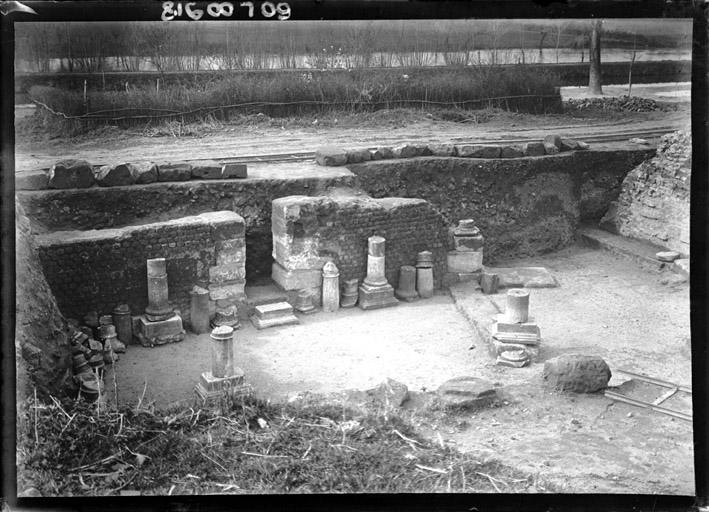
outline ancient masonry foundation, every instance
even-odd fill
[[[244,220],[234,212],[222,211],[157,223],[114,229],[83,231],[63,231],[37,236],[37,245],[44,272],[61,310],[66,317],[81,318],[89,311],[95,310],[100,314],[110,314],[117,304],[128,304],[132,312],[143,312],[148,304],[147,270],[146,260],[157,258],[165,258],[170,305],[178,310],[182,318],[189,323],[190,318],[191,292],[195,284],[209,290],[210,310],[236,304],[244,299],[245,267]]]
[[[272,204],[273,260],[272,279],[285,291],[310,290],[315,299],[321,298],[322,269],[331,260],[339,270],[339,283],[357,279],[361,283],[367,274],[368,238],[374,235],[385,237],[387,245],[385,275],[388,282],[395,286],[399,278],[399,268],[403,265],[414,265],[418,251],[429,250],[433,255],[434,278],[439,287],[445,270],[448,243],[447,226],[443,218],[430,203],[422,199],[394,198],[373,199],[365,196],[330,197],[326,196],[291,196],[274,200]]]

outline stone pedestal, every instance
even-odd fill
[[[323,281],[322,288],[322,309],[326,312],[334,312],[338,310],[340,305],[339,275],[339,271],[333,262],[327,262],[324,266],[322,272]]]
[[[468,273],[479,272],[482,270],[483,256],[482,252],[476,251],[449,251],[447,254],[447,269],[449,272],[460,273]]]
[[[433,269],[433,254],[429,251],[422,251],[417,254],[416,273],[416,285],[419,296],[423,298],[429,298],[433,296],[434,292]]]
[[[115,307],[113,311],[113,323],[116,329],[118,339],[124,344],[130,344],[132,341],[132,325],[130,307],[126,304],[122,304]]]
[[[314,314],[317,310],[313,303],[313,298],[311,292],[308,290],[301,290],[298,294],[296,301],[295,310],[303,314]]]
[[[412,266],[406,265],[400,268],[398,287],[395,291],[395,296],[401,300],[412,301],[418,298],[418,294],[416,290],[416,268]]]
[[[208,290],[199,286],[195,286],[190,292],[190,325],[193,332],[200,334],[208,332],[210,327],[209,294]]]
[[[210,336],[211,366],[211,371],[202,373],[199,381],[195,388],[196,395],[203,401],[211,401],[223,397],[236,394],[244,395],[248,393],[249,389],[244,383],[244,372],[234,364],[234,329],[228,326],[220,326],[213,329]]]
[[[145,310],[145,316],[150,321],[158,321],[165,320],[173,315],[173,311],[168,302],[168,285],[166,267],[166,260],[163,258],[147,259],[147,277],[148,299],[148,305]]]
[[[262,329],[270,327],[300,323],[298,319],[294,314],[292,306],[287,302],[280,302],[261,305],[255,307],[255,312],[250,318],[254,326],[258,329]]]
[[[483,249],[484,239],[480,231],[475,225],[473,219],[461,219],[453,232],[454,250],[449,252],[447,256],[448,272],[459,273],[472,273],[481,271],[483,262]]]
[[[348,308],[353,307],[356,305],[358,298],[358,280],[356,279],[344,280],[344,287],[343,292],[341,298],[341,302],[340,306],[343,308]]]
[[[378,236],[373,236],[368,238],[368,250],[367,275],[363,283],[359,288],[359,307],[365,310],[393,306],[399,303],[394,297],[394,292],[393,288],[386,279],[385,274],[385,238]]]
[[[143,346],[149,346],[160,345],[168,343],[182,341],[185,335],[181,317],[173,312],[171,317],[165,320],[157,321],[150,321],[145,314],[134,318],[135,336]]]

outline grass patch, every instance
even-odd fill
[[[483,66],[416,71],[407,74],[394,70],[358,70],[311,73],[255,74],[233,75],[214,82],[169,85],[158,91],[153,87],[136,87],[121,91],[91,91],[84,102],[83,93],[36,85],[29,90],[31,99],[49,108],[39,108],[42,121],[49,129],[51,123],[68,124],[71,130],[79,131],[105,124],[115,124],[125,127],[170,120],[182,122],[212,120],[228,120],[234,115],[260,114],[277,117],[361,112],[407,108],[434,109],[473,109],[500,108],[511,111],[537,113],[560,112],[561,102],[556,77],[550,73],[525,67],[503,68]]]
[[[23,404],[18,420],[18,490],[36,487],[44,496],[63,495],[116,495],[123,489],[139,490],[144,494],[414,492],[521,492],[543,488],[533,475],[526,474],[493,460],[482,461],[421,437],[410,422],[395,412],[383,408],[351,409],[342,403],[327,403],[306,400],[287,404],[273,404],[252,398],[226,399],[216,409],[177,408],[161,411],[146,407],[97,412],[95,405],[72,401],[35,404],[31,399]]]

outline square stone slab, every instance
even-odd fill
[[[499,288],[545,288],[558,287],[558,283],[549,270],[544,267],[525,267],[503,268],[497,268],[485,267],[484,272],[499,275]]]
[[[289,302],[281,301],[283,302],[277,302],[258,305],[254,309],[254,315],[261,319],[279,318],[280,317],[289,315],[293,313],[293,309]]]

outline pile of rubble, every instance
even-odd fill
[[[590,109],[610,111],[637,112],[668,111],[676,109],[676,105],[665,103],[661,103],[651,99],[634,96],[625,96],[614,97],[569,99],[565,102],[568,109],[573,110],[579,110]]]

